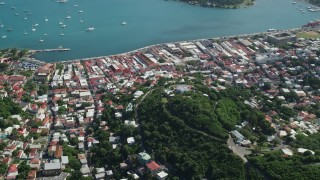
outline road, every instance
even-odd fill
[[[251,150],[250,152],[247,148],[239,146],[240,145],[235,144],[231,136],[229,135],[227,142],[228,147],[233,151],[233,153],[240,157],[244,162],[245,163],[249,161],[245,158],[245,155],[247,155],[251,154]],[[193,131],[201,134],[206,136],[210,138],[221,142],[225,142],[225,139],[221,139],[221,138],[210,135],[204,132],[200,131],[188,126],[185,126],[189,129]]]
[[[245,158],[245,155],[247,155],[251,154],[251,150],[250,152],[247,148],[239,146],[240,145],[235,144],[231,136],[229,134],[229,139],[228,137],[227,143],[229,147],[233,152],[235,154],[241,158],[245,163],[249,161]]]
[[[149,91],[145,94],[143,96],[140,100],[135,107],[134,112],[135,110],[134,118],[136,121],[138,125],[139,129],[140,136],[143,137],[143,134],[140,123],[138,114],[138,110],[139,106],[143,101],[146,97],[146,96],[150,94],[154,89],[153,89]],[[143,138],[142,138],[141,142],[141,146],[142,150],[146,150],[145,149],[143,141]]]

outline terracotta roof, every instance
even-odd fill
[[[147,168],[151,171],[155,171],[161,168],[160,165],[159,165],[154,161],[152,161],[146,164]]]
[[[18,168],[18,164],[11,164],[8,169],[8,173],[15,172],[19,171],[18,170],[17,166]]]
[[[36,158],[34,158],[30,160],[30,164],[39,164],[40,160]]]
[[[29,171],[27,178],[27,180],[32,180],[36,178],[36,172],[38,171],[34,170],[30,170],[32,171]]]
[[[62,146],[58,145],[57,148],[56,152],[55,153],[55,158],[61,158],[63,151],[63,150]]]

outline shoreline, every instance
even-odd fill
[[[32,57],[32,56],[37,53],[32,54],[29,58],[36,61],[46,63],[66,63],[79,61],[83,61],[95,59],[99,59],[106,58],[110,57],[115,56],[132,55],[134,53],[144,51],[151,48],[151,47],[164,45],[167,44],[174,43],[191,42],[195,42],[207,40],[216,40],[233,38],[242,37],[242,38],[251,36],[260,35],[264,35],[268,34],[275,33],[275,32],[270,32],[266,31],[264,32],[259,32],[247,34],[232,35],[228,36],[223,36],[208,38],[198,39],[190,40],[186,40],[170,42],[155,44],[147,46],[130,51],[122,53],[109,55],[99,56],[85,58],[73,59],[61,61],[57,61],[47,62],[43,60],[36,59]],[[304,29],[301,27],[297,28],[295,28],[280,30],[276,30],[276,32],[283,32],[289,31],[290,32],[302,30]],[[32,51],[36,51],[34,50],[29,50]]]
[[[185,1],[179,0],[180,2],[185,3],[190,5],[195,6],[206,8],[214,8],[229,9],[233,9],[246,8],[254,5],[256,0],[244,0],[242,3],[238,4],[227,5],[225,4],[224,6],[219,4],[217,5],[214,3],[208,2],[200,4],[198,0],[190,1]],[[164,0],[167,1],[169,0]]]

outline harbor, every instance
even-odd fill
[[[294,6],[290,0],[275,1],[257,0],[256,4],[250,7],[230,10],[215,8],[205,8],[193,6],[176,1],[140,0],[133,1],[127,0],[116,0],[91,2],[82,0],[75,0],[64,3],[59,3],[55,0],[24,0],[22,4],[19,0],[2,0],[6,4],[0,7],[0,38],[0,48],[14,47],[32,49],[52,49],[61,45],[72,49],[72,51],[54,51],[50,53],[42,52],[36,53],[34,57],[47,62],[56,61],[64,61],[72,59],[79,59],[123,53],[155,44],[188,40],[209,38],[252,33],[265,31],[271,28],[279,30],[300,27],[305,23],[319,18],[318,14],[307,10],[308,6],[313,10],[313,5],[298,1]],[[299,9],[303,9],[305,13],[301,13]],[[53,15],[50,11],[56,11]]]
[[[69,51],[72,49],[68,48],[58,48],[54,49],[45,49],[31,50],[29,51],[32,53],[47,52],[58,52]]]

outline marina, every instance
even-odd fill
[[[44,49],[34,50],[30,50],[31,53],[48,52],[57,52],[68,51],[72,50],[69,48],[58,48],[54,49]]]

